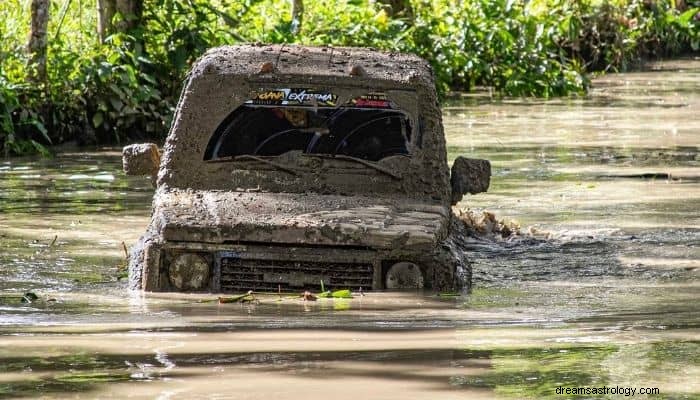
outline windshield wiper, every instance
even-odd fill
[[[216,162],[235,161],[240,161],[251,160],[260,162],[274,167],[279,170],[283,171],[296,176],[298,172],[288,167],[282,165],[273,161],[266,159],[262,157],[251,155],[239,155],[233,156],[219,158],[210,161]]]
[[[330,159],[337,159],[351,161],[364,165],[389,176],[394,179],[398,180],[403,179],[401,175],[397,174],[392,171],[374,163],[358,158],[350,156],[337,154],[333,155],[327,154],[314,154],[304,153],[304,156],[309,156]]]

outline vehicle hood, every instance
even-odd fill
[[[381,249],[432,247],[446,237],[451,210],[442,204],[399,198],[373,198],[361,196],[351,196],[308,194],[218,191],[167,190],[157,192],[155,197],[153,223],[166,241],[189,241],[213,243],[257,242],[265,243],[348,246],[363,246]]]

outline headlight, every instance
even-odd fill
[[[199,290],[207,286],[209,279],[209,265],[205,259],[200,255],[192,253],[185,253],[178,256],[170,263],[168,272],[170,281],[173,286],[179,290],[187,291],[188,290]]]
[[[423,274],[419,266],[410,262],[399,262],[392,265],[386,273],[386,289],[420,289],[424,287],[424,281]]]

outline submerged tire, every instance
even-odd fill
[[[386,275],[385,285],[387,289],[422,289],[424,286],[424,279],[423,274],[419,266],[410,262],[399,262],[392,265],[387,272]]]

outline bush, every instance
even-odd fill
[[[0,76],[0,146],[5,156],[12,154],[40,153],[48,156],[48,149],[33,137],[38,133],[41,137],[39,140],[49,144],[51,143],[48,133],[37,113],[32,107],[23,103],[18,96],[22,89],[8,82],[4,77]]]

